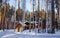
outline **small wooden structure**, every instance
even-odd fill
[[[23,31],[24,29],[24,27],[22,26],[23,25],[17,22],[16,24],[15,31],[16,29],[19,33],[19,31]]]

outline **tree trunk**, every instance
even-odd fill
[[[55,33],[55,26],[54,21],[55,23],[55,17],[54,6],[54,0],[52,0],[51,5],[52,17],[52,24],[51,29],[52,29],[51,33]]]

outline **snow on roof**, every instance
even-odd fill
[[[26,24],[20,21],[19,22],[22,26],[26,26]]]

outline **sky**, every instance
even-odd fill
[[[32,11],[32,7],[33,9],[32,4],[30,0],[26,0],[26,9],[24,10]],[[18,0],[16,0],[16,3],[15,2],[15,0],[11,0],[9,1],[10,5],[10,6],[14,6],[15,8],[15,4],[16,4],[16,9],[18,9]],[[44,6],[44,1],[42,0],[40,0],[40,10],[45,8],[43,8]],[[35,11],[37,9],[38,1],[39,0],[36,0],[36,2]],[[22,3],[21,5],[22,0],[21,2],[20,0],[20,8],[22,8]]]

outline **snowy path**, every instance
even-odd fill
[[[17,34],[19,35],[15,35],[7,37],[1,37],[4,38],[60,38],[60,36],[37,36],[33,35],[35,36],[27,35],[23,35]]]
[[[6,31],[2,32],[4,31],[0,31],[0,37],[3,38],[60,38],[60,32],[56,32],[56,34],[52,34],[42,33],[38,33],[32,32],[28,32],[28,30],[23,32],[14,32],[14,30],[8,30]]]

